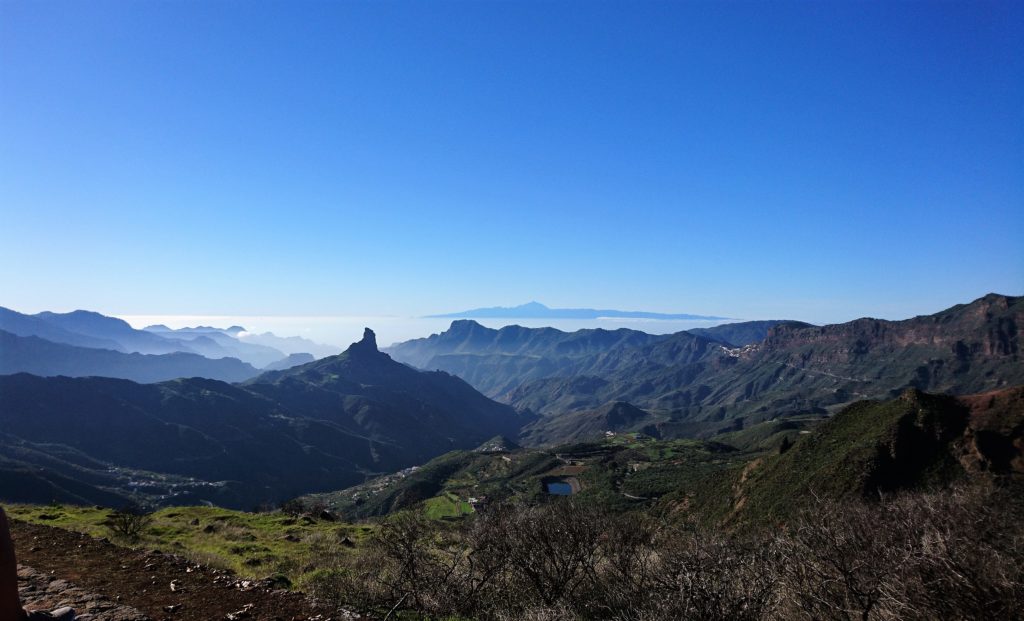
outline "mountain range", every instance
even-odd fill
[[[251,334],[238,325],[223,329],[202,326],[173,330],[164,326],[152,326],[139,331],[120,319],[82,310],[67,313],[44,312],[30,316],[0,307],[0,373],[26,372],[38,375],[97,376],[122,378],[142,382],[162,381],[180,377],[203,377],[233,382],[255,377],[263,369],[278,369],[309,361],[310,357],[321,357],[338,352],[335,348],[297,337],[282,338],[271,333]]]
[[[721,320],[726,318],[688,314],[671,314],[639,311],[603,310],[584,308],[574,308],[568,309],[550,308],[536,301],[513,307],[493,307],[481,308],[446,314],[431,315],[427,318],[498,318],[521,319],[529,318],[538,319],[583,319],[616,318],[665,320]]]
[[[513,409],[485,398],[462,380],[442,372],[422,372],[396,362],[377,350],[373,333],[368,329],[362,340],[338,355],[284,370],[267,372],[239,386],[200,377],[146,385],[110,378],[45,378],[22,373],[0,376],[0,482],[0,497],[11,497],[27,479],[50,490],[59,498],[88,502],[114,494],[151,503],[193,503],[204,499],[225,506],[249,508],[261,502],[276,502],[312,490],[336,489],[357,483],[369,475],[409,467],[452,449],[471,447],[499,433],[515,434],[524,418]]]
[[[165,337],[176,338],[195,339],[206,336],[215,339],[223,346],[226,342],[229,346],[242,347],[254,345],[260,348],[268,348],[287,355],[302,353],[309,353],[315,358],[321,358],[339,353],[339,348],[328,345],[324,345],[298,336],[286,337],[280,337],[270,332],[258,333],[247,332],[242,326],[232,326],[226,329],[221,329],[205,326],[189,328],[172,329],[160,324],[144,327],[144,331],[151,332]],[[239,343],[232,343],[221,338],[225,335],[233,338]]]
[[[655,336],[627,331],[582,331],[574,333],[516,327],[494,331],[473,322],[457,321],[445,333],[396,345],[388,350],[398,360],[459,375],[493,398],[541,416],[532,423],[528,436],[556,443],[569,437],[551,430],[564,426],[564,415],[602,417],[600,409],[610,403],[625,402],[648,413],[612,430],[642,429],[660,437],[708,436],[779,417],[828,414],[854,401],[867,398],[890,398],[907,387],[957,394],[981,392],[1024,383],[1024,366],[1020,362],[1018,326],[1024,325],[1024,303],[1021,298],[994,294],[935,314],[899,321],[864,319],[821,327],[790,321],[729,324],[710,329]],[[590,346],[572,346],[579,340]]]

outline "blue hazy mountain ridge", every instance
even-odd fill
[[[67,313],[55,313],[47,311],[33,315],[49,324],[57,326],[71,332],[95,338],[116,342],[126,351],[147,354],[162,354],[176,352],[199,353],[182,340],[164,338],[158,335],[132,328],[128,323],[120,319],[85,310],[77,310]]]
[[[176,352],[161,354],[126,353],[108,349],[90,348],[53,342],[34,336],[20,336],[0,330],[0,375],[27,373],[40,376],[57,376],[80,377],[96,376],[126,379],[141,383],[160,382],[182,377],[201,377],[228,382],[240,382],[257,376],[261,371],[235,358],[227,357],[212,359],[194,353]],[[301,364],[307,360],[286,358],[277,363]]]
[[[575,308],[551,308],[534,300],[528,303],[513,307],[491,307],[427,316],[427,318],[465,318],[576,319],[620,318],[666,320],[724,320],[729,318],[678,313],[674,314],[640,311],[628,311],[605,309]]]
[[[129,353],[160,354],[179,352],[199,354],[211,358],[235,357],[259,368],[286,357],[285,353],[268,347],[246,344],[220,331],[214,331],[181,335],[174,333],[165,334],[135,329],[123,320],[91,311],[78,310],[67,313],[42,312],[34,315],[28,315],[4,308],[0,316],[0,328],[20,336],[37,336],[53,342],[61,342],[86,347],[110,349]]]
[[[176,333],[180,335],[191,334],[204,334],[212,332],[216,332],[225,333],[234,336],[246,331],[244,327],[235,325],[227,328],[218,328],[210,326],[199,326],[174,329],[162,324],[154,324],[142,329],[146,331],[160,333]]]
[[[36,316],[23,314],[0,306],[0,329],[19,336],[37,336],[53,342],[64,343],[84,347],[101,348],[119,351],[125,351],[121,345],[113,340],[89,336],[70,331]]]
[[[246,342],[224,331],[218,330],[192,332],[172,332],[162,338],[177,340],[185,344],[197,353],[210,357],[236,357],[259,368],[282,359],[286,357],[287,353],[272,347]]]
[[[317,359],[341,353],[341,348],[316,342],[299,336],[281,337],[271,332],[253,333],[240,326],[234,326],[224,329],[206,326],[189,327],[174,329],[158,324],[143,328],[143,330],[165,335],[174,335],[184,337],[191,337],[208,336],[215,333],[228,335],[243,343],[260,346],[269,347],[288,355],[304,353],[308,353]]]
[[[240,341],[248,343],[270,347],[290,355],[307,353],[318,359],[338,354],[342,351],[340,347],[316,342],[299,336],[281,337],[271,332],[255,333],[246,332],[237,337]]]
[[[278,368],[287,368],[289,355],[308,352],[304,347],[315,350],[314,354],[328,355],[337,350],[295,337],[299,340],[277,337],[270,333],[258,336],[259,343],[237,337],[246,333],[240,325],[224,329],[205,326],[175,330],[160,325],[139,331],[123,320],[91,311],[79,310],[67,313],[43,312],[31,315],[0,307],[0,329],[19,337],[37,337],[51,343],[118,352],[157,355],[184,353],[210,359],[238,359],[245,367],[233,368],[230,362],[223,365],[208,365],[197,360],[179,359],[176,364],[158,363],[161,369],[181,368],[185,374],[170,377],[198,376],[239,381],[253,376],[252,370],[274,365]],[[115,363],[110,356],[77,352],[73,357],[74,363],[65,368],[73,369],[75,376],[95,375],[152,381],[154,376],[148,370],[136,376],[124,370],[123,361]],[[27,373],[32,366],[23,358],[16,366]],[[286,351],[273,347],[272,342],[284,343]],[[54,369],[52,356],[43,369]],[[93,361],[98,365],[90,370],[87,361]],[[155,376],[167,379],[160,370]],[[45,351],[52,353],[52,346]],[[157,363],[147,362],[150,367]]]

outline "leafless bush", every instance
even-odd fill
[[[601,570],[595,574],[596,580],[592,587],[595,605],[604,615],[622,619],[640,618],[658,597],[655,593],[665,558],[658,549],[661,542],[667,538],[666,529],[659,521],[642,514],[611,517],[608,521],[605,535],[601,542],[602,552]]]
[[[743,538],[670,526],[643,515],[612,516],[563,500],[539,507],[496,506],[459,527],[433,522],[420,515],[407,514],[387,520],[364,550],[339,557],[337,566],[316,575],[311,590],[320,599],[384,614],[396,608],[434,618],[452,615],[483,620],[532,619],[602,619],[625,621],[797,619],[847,619],[1020,618],[1024,615],[1024,544],[1019,497],[996,490],[965,489],[903,496],[874,503],[823,503],[782,531]]]
[[[114,535],[132,541],[137,541],[152,520],[152,516],[139,507],[135,506],[127,506],[110,512],[104,524]]]
[[[838,508],[822,503],[815,511],[804,516],[783,542],[786,558],[783,568],[788,588],[786,594],[791,605],[798,611],[813,619],[868,619],[881,606],[888,608],[899,607],[900,600],[895,586],[912,560],[913,544],[905,536],[905,530],[894,515],[872,510],[859,505],[851,505]]]
[[[823,501],[802,517],[782,543],[787,555],[783,573],[790,615],[818,619],[875,619],[952,618],[967,619],[1020,618],[1024,613],[1024,553],[1019,499],[1009,492],[981,486],[923,494],[909,494],[873,504],[853,503],[835,506]]]
[[[777,548],[770,539],[756,542],[728,538],[708,533],[696,533],[688,534],[670,531],[660,540],[661,562],[655,575],[657,598],[641,618],[650,619],[753,620],[767,618],[774,609],[777,597]]]
[[[1024,512],[1019,491],[979,486],[957,488],[948,493],[909,496],[898,499],[885,508],[897,516],[905,531],[906,537],[914,541],[915,551],[913,562],[900,582],[899,594],[908,616],[963,619],[1024,618]],[[886,610],[882,618],[894,618],[893,614]]]
[[[599,511],[583,509],[571,501],[565,500],[539,507],[510,510],[506,533],[509,545],[509,578],[515,585],[520,594],[518,601],[549,609],[564,603],[577,604],[577,608],[585,606],[588,596],[578,597],[579,592],[595,581],[597,568],[603,552],[599,544],[604,534],[604,517]]]

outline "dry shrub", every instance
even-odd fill
[[[784,530],[741,537],[672,527],[642,514],[612,516],[562,499],[539,507],[496,506],[464,524],[452,527],[409,512],[385,521],[369,544],[355,554],[340,555],[336,566],[317,574],[310,589],[317,598],[336,607],[355,607],[383,616],[393,609],[430,618],[453,616],[486,620],[604,619],[622,621],[799,619],[852,619],[1021,618],[1024,613],[1024,544],[1019,495],[1009,491],[976,487],[924,494],[910,494],[873,503],[821,503]]]
[[[969,619],[1020,618],[1024,615],[1024,561],[1020,497],[1015,492],[982,485],[925,494],[908,494],[874,503],[831,504],[823,501],[801,518],[782,542],[786,557],[784,569],[786,616],[819,619],[877,619],[881,620],[949,618]]]
[[[116,536],[131,541],[137,541],[152,521],[152,516],[141,508],[131,505],[112,511],[103,524]]]

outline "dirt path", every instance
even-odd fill
[[[157,621],[208,621],[229,619],[294,621],[325,620],[301,594],[271,589],[263,584],[240,580],[228,572],[194,565],[172,555],[128,549],[81,534],[50,527],[12,521],[11,530],[19,563],[115,603],[132,608]],[[48,605],[59,604],[59,594],[50,598]]]

